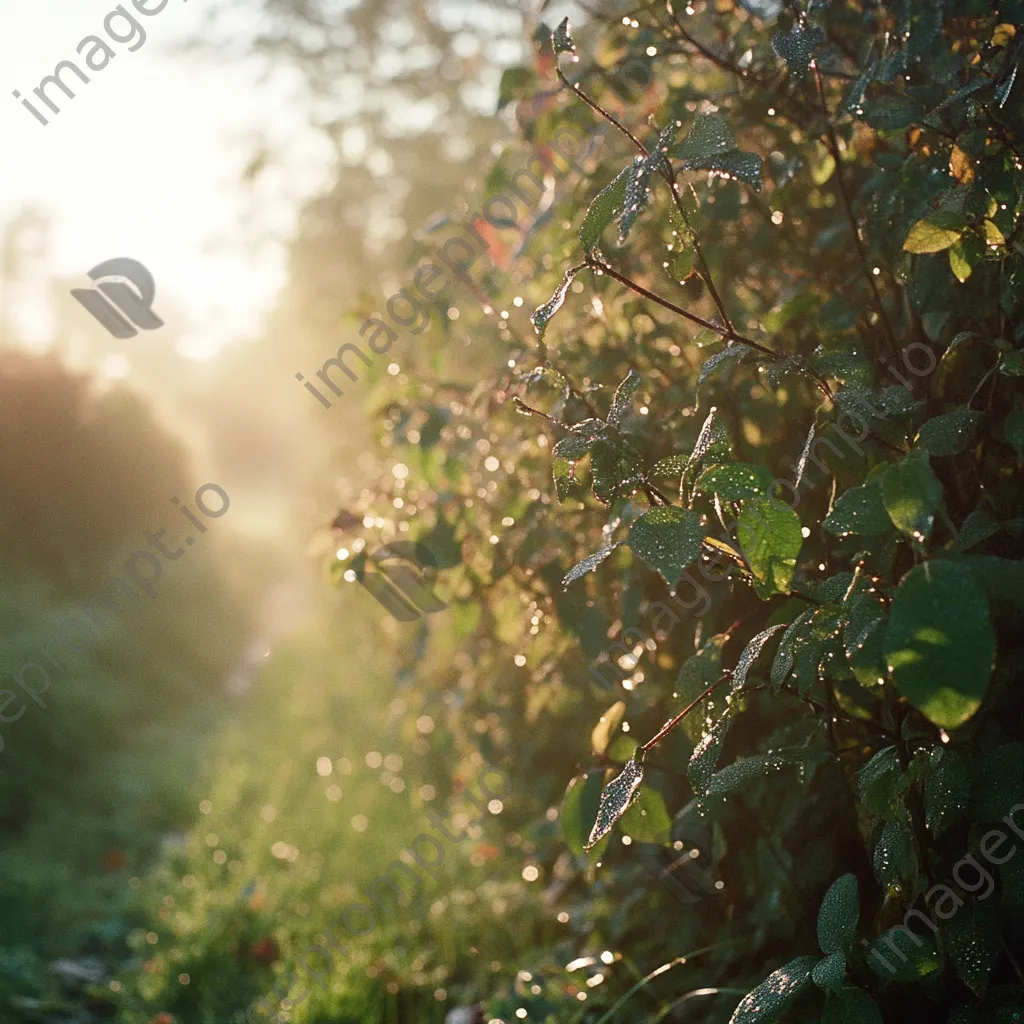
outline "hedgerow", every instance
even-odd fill
[[[537,36],[535,60],[502,81],[525,141],[501,154],[487,184],[497,191],[526,150],[550,139],[562,118],[614,125],[578,172],[548,184],[555,196],[525,226],[491,238],[497,266],[479,282],[483,313],[459,306],[476,344],[500,370],[479,382],[456,364],[448,380],[410,375],[405,396],[383,408],[389,453],[411,468],[419,540],[438,552],[459,650],[446,670],[406,648],[422,674],[416,700],[444,715],[456,748],[486,744],[519,785],[506,810],[520,826],[564,929],[526,962],[539,992],[514,989],[535,1020],[594,1020],[628,992],[628,1018],[761,1021],[1011,1021],[1024,1015],[1024,857],[985,859],[997,826],[1015,846],[1024,835],[1022,660],[1024,392],[1024,231],[1021,227],[1024,3],[939,0],[919,3],[696,0],[683,9],[669,0],[588,25],[576,41],[567,22]],[[604,949],[627,953],[634,978],[604,967],[610,984],[584,987],[564,963]],[[652,71],[642,87],[615,73],[630,61]],[[961,877],[967,857],[992,878],[992,888]],[[684,866],[692,849],[706,866],[700,878]],[[508,993],[488,1005],[493,1016],[511,1012]]]

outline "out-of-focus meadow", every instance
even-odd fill
[[[183,32],[170,9],[148,25],[150,47],[124,61],[122,81],[83,91],[32,144],[70,150],[44,192],[19,207],[18,176],[4,202],[0,320],[0,593],[3,674],[9,680],[51,642],[156,529],[175,548],[189,527],[170,501],[214,480],[230,494],[231,506],[141,600],[137,600],[83,653],[65,653],[48,692],[0,730],[0,1020],[231,1022],[268,991],[283,960],[297,955],[347,900],[428,825],[426,807],[450,818],[484,761],[468,762],[427,715],[414,713],[392,652],[409,637],[365,591],[329,575],[334,550],[364,531],[330,527],[340,507],[352,504],[394,466],[374,448],[373,422],[397,381],[381,364],[326,412],[294,380],[317,369],[401,281],[414,242],[442,215],[459,216],[480,182],[473,177],[504,129],[493,119],[501,68],[525,53],[525,17],[513,8],[474,4],[348,4],[323,21],[307,4],[256,1],[207,10]],[[495,864],[508,839],[499,817],[448,853],[445,867],[415,911],[401,911],[359,942],[317,996],[317,1019],[373,1021],[441,1019],[471,975],[487,975],[515,949],[527,924],[520,858]],[[139,257],[154,272],[162,329],[124,342],[110,337],[69,296],[92,264],[115,255]],[[108,237],[75,219],[91,176],[138,174],[92,148],[108,132],[113,154],[124,145],[124,109],[133,109],[152,57],[161,87],[138,132],[150,179],[145,200],[126,179],[125,192],[149,238],[111,211]],[[61,33],[61,4],[44,13],[16,3],[4,18],[12,33],[52,29],[26,76],[107,12],[78,12]],[[210,107],[211,126],[177,124],[170,86],[201,116],[187,79],[197,68],[207,86],[224,77],[223,99],[249,101],[237,124]],[[207,178],[174,174],[173,137],[184,151],[214,161],[227,217],[214,218],[206,235],[193,224],[219,196]],[[434,317],[431,329],[395,346],[397,362],[413,344],[435,362],[465,361],[469,337],[454,341]],[[438,644],[439,666],[459,659],[458,632]],[[159,47],[160,20],[176,45]],[[265,312],[256,325],[241,301]],[[210,306],[189,304],[205,286]]]

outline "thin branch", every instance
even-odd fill
[[[898,350],[894,332],[886,314],[882,301],[860,234],[851,199],[843,175],[841,154],[836,133],[829,112],[821,75],[816,59],[811,62],[821,107],[825,120],[827,140],[835,165],[835,172],[838,189],[854,239],[856,248],[878,313],[887,335],[892,355],[895,355]]]
[[[651,739],[644,744],[641,749],[646,753],[655,746],[664,738],[692,711],[723,682],[732,677],[732,670],[725,673],[676,716],[672,719]]]

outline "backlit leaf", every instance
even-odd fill
[[[660,506],[649,510],[635,521],[630,530],[628,543],[646,563],[659,572],[672,589],[682,574],[699,556],[705,532],[700,516],[695,512],[672,506]]]
[[[820,28],[814,27],[810,28],[798,26],[788,33],[776,32],[772,38],[772,45],[778,55],[784,58],[790,73],[796,80],[802,80],[806,75],[816,50],[824,40],[824,34]]]
[[[917,565],[903,578],[892,602],[885,647],[889,669],[899,691],[934,724],[947,729],[960,725],[976,712],[986,691],[992,671],[995,642],[984,589],[967,567],[942,559]]]
[[[817,958],[801,955],[773,973],[763,982],[744,997],[730,1018],[729,1024],[769,1024],[774,1021],[808,983]]]
[[[601,794],[596,819],[584,849],[590,849],[611,831],[615,823],[624,813],[636,796],[644,775],[642,748],[638,747],[632,759],[628,762],[620,773],[605,786]]]
[[[625,201],[627,181],[631,173],[631,168],[626,167],[594,199],[587,211],[580,229],[579,236],[581,244],[588,255],[592,255],[597,251],[604,231],[621,212]]]
[[[961,236],[961,231],[939,226],[925,218],[913,225],[903,245],[903,249],[908,252],[919,254],[933,253],[945,250],[954,244]]]
[[[758,582],[762,585],[759,591],[762,597],[775,593],[788,593],[803,540],[800,520],[794,511],[779,502],[763,499],[745,503],[738,524],[737,538],[745,558]]]
[[[941,504],[942,496],[941,485],[931,470],[926,453],[920,449],[915,449],[897,463],[887,466],[880,480],[882,498],[886,509],[894,525],[906,535],[923,542],[930,535],[935,514]]]
[[[539,307],[531,314],[530,319],[538,336],[543,337],[549,322],[562,306],[569,288],[575,276],[586,266],[578,265],[567,270],[560,284],[548,302]]]

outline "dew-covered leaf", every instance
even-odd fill
[[[724,154],[688,160],[683,165],[686,170],[707,170],[718,176],[733,178],[743,181],[753,187],[756,191],[760,191],[763,160],[761,156],[751,152],[735,150]]]
[[[552,465],[552,472],[556,493],[557,500],[562,503],[580,486],[575,476],[574,463],[568,459],[554,458]]]
[[[772,38],[772,45],[778,55],[784,58],[790,73],[796,80],[802,80],[806,75],[816,50],[824,40],[824,32],[815,26],[810,28],[798,26],[788,33],[776,32]]]
[[[569,18],[566,16],[553,32],[552,39],[552,43],[556,56],[565,53],[575,54],[576,50],[575,45],[571,37],[570,32]]]
[[[815,966],[812,972],[812,981],[820,988],[836,993],[841,990],[846,972],[846,958],[844,952],[836,951],[822,958]]]
[[[727,712],[710,728],[696,744],[689,761],[687,771],[688,777],[694,792],[700,797],[706,796],[731,723],[731,715]]]
[[[646,563],[659,572],[671,588],[675,586],[682,574],[699,556],[705,532],[698,513],[673,506],[658,506],[647,511],[634,522],[630,530],[628,544]]]
[[[601,563],[611,555],[618,545],[613,545],[588,556],[572,567],[562,579],[561,584],[564,589],[571,583],[597,568]]]
[[[934,417],[923,424],[914,443],[935,457],[952,455],[964,450],[971,443],[982,414],[963,407],[948,413]]]
[[[992,672],[995,650],[995,638],[989,615],[985,591],[969,569],[952,561],[938,560],[915,566],[902,580],[892,602],[885,642],[885,649],[889,670],[899,691],[934,724],[947,729],[961,725],[976,712],[987,689]]]
[[[744,685],[750,669],[768,640],[778,632],[786,627],[783,623],[769,627],[756,635],[746,645],[738,661],[731,680],[731,688],[734,693],[740,691]]]
[[[867,810],[884,818],[893,819],[897,816],[900,805],[900,795],[906,787],[895,746],[888,746],[876,752],[861,770],[858,777],[858,791],[861,802]]]
[[[746,463],[734,463],[730,464],[709,466],[699,475],[694,485],[695,491],[706,494],[715,493],[727,501],[735,501],[764,496],[773,480],[772,474],[765,467]]]
[[[580,229],[579,239],[587,255],[592,255],[597,251],[604,231],[620,214],[625,202],[627,181],[632,173],[632,167],[627,167],[622,170],[595,198],[589,206]]]
[[[937,837],[952,823],[962,817],[969,804],[971,789],[971,778],[967,762],[961,755],[951,750],[938,746],[932,748],[929,758],[929,773],[925,783],[924,801],[925,825]]]
[[[644,756],[642,748],[638,747],[633,757],[624,767],[620,773],[605,786],[601,794],[595,821],[584,849],[590,849],[609,833],[617,820],[622,816],[636,796],[644,776],[643,760]]]
[[[849,534],[865,536],[877,535],[888,531],[893,527],[883,501],[880,485],[876,479],[863,485],[851,487],[840,495],[832,510],[822,522],[823,529],[838,536]]]
[[[817,925],[817,935],[819,946],[824,954],[848,951],[852,945],[859,917],[859,902],[857,881],[853,873],[846,873],[838,878],[830,887],[824,896],[818,912]]]
[[[921,117],[921,107],[908,96],[891,95],[863,104],[861,118],[876,130],[901,130],[909,127]],[[910,250],[914,251],[932,251],[930,250]]]
[[[579,265],[570,268],[566,271],[560,284],[548,302],[539,307],[531,314],[530,319],[538,336],[543,337],[549,322],[562,306],[569,288],[576,275],[586,266]]]
[[[914,449],[898,462],[887,466],[881,476],[880,485],[883,502],[892,522],[901,532],[914,539],[923,542],[929,537],[936,513],[942,501],[942,490],[941,485],[930,468],[927,453],[920,449]]]
[[[787,593],[795,571],[796,563],[803,541],[800,520],[796,513],[781,503],[765,499],[746,502],[738,521],[737,538],[745,558],[760,586],[758,590],[762,598],[775,593]]]
[[[632,399],[641,384],[641,378],[632,368],[616,389],[608,416],[608,422],[616,426],[629,410]]]
[[[672,155],[685,161],[695,159],[700,159],[728,152],[736,148],[735,138],[728,124],[720,114],[697,115],[684,139],[671,150]]]
[[[632,496],[645,482],[639,454],[622,438],[608,435],[595,439],[591,452],[591,470],[594,494],[604,505],[609,505],[618,498]]]
[[[816,957],[802,956],[794,959],[773,973],[763,982],[744,997],[730,1018],[729,1024],[771,1024],[794,999],[810,980],[813,969],[817,962]]]
[[[739,362],[753,350],[748,346],[742,343],[732,343],[727,345],[725,349],[713,355],[702,364],[697,380],[698,387],[714,372],[729,361],[735,360]]]
[[[762,779],[786,765],[809,765],[821,762],[826,756],[823,752],[802,747],[788,747],[769,752],[740,758],[711,777],[702,796],[709,798],[723,796],[758,779]]]
[[[978,996],[984,994],[1001,953],[1000,924],[995,908],[979,901],[984,898],[979,895],[978,899],[970,901],[945,923],[944,932],[950,956],[960,980]]]
[[[901,818],[885,822],[882,828],[875,847],[873,857],[873,864],[876,875],[882,885],[891,889],[910,878],[916,872],[916,860],[913,849],[912,833],[907,823]]]
[[[581,434],[571,433],[558,441],[552,448],[552,455],[556,458],[574,461],[578,460],[589,454],[595,438]]]

